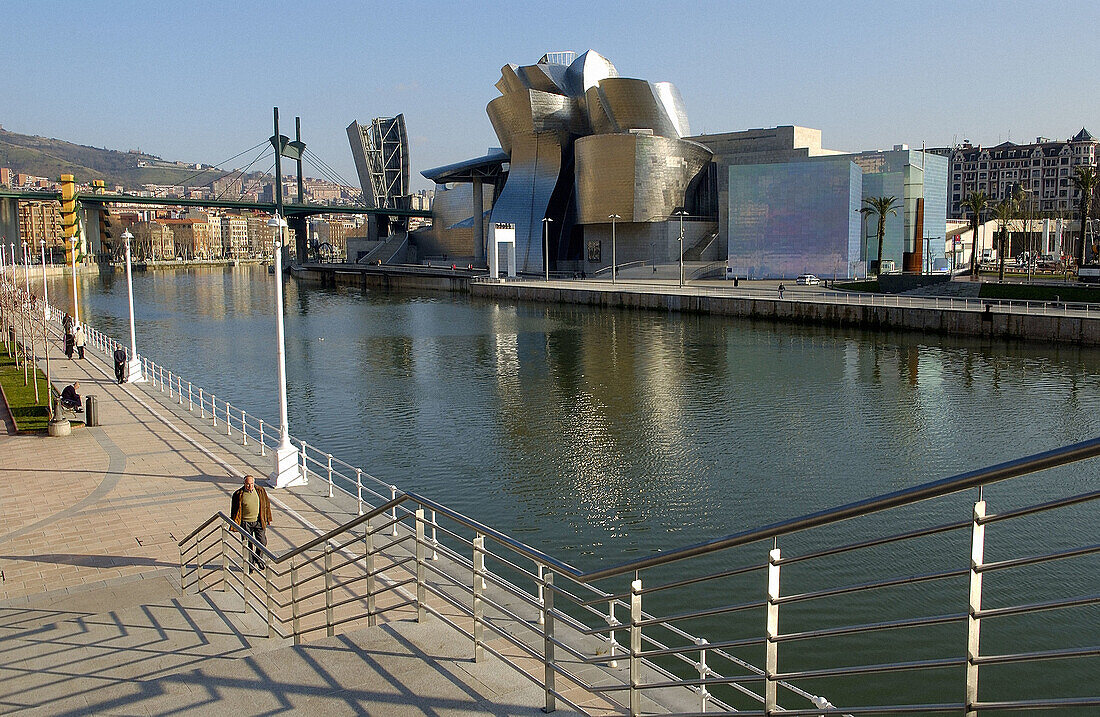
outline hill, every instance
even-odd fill
[[[76,144],[57,139],[15,133],[0,128],[0,166],[9,168],[13,171],[57,180],[62,173],[71,173],[82,183],[97,179],[105,180],[108,186],[122,185],[128,189],[134,189],[148,183],[197,185],[209,182],[216,175],[208,172],[188,181],[198,171],[191,166],[166,161],[157,156],[134,151],[125,152]]]

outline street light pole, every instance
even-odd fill
[[[542,220],[544,228],[544,255],[545,277],[547,282],[549,279],[549,266],[548,243],[548,235],[549,225],[553,220],[552,218],[546,217]]]
[[[28,242],[22,241],[23,268],[25,287],[24,320],[24,343],[30,333],[30,379],[34,382],[35,404],[39,403],[39,397],[36,368],[35,346],[30,313],[31,295],[29,279],[29,268],[30,254]],[[27,373],[26,358],[26,346],[24,346],[25,358],[24,362],[25,378]]]
[[[274,452],[274,471],[269,477],[270,484],[276,488],[305,485],[308,480],[299,472],[298,457],[298,449],[291,444],[289,438],[284,329],[283,317],[282,268],[281,248],[287,223],[277,212],[267,224],[275,228],[274,251],[275,283],[275,310],[277,342],[277,373],[280,408],[280,430],[279,443]]]
[[[684,285],[684,249],[683,245],[684,241],[684,227],[683,223],[684,217],[688,213],[682,209],[673,213],[679,216],[680,222],[679,247],[679,284],[682,288]]]
[[[42,268],[43,291],[44,295],[43,300],[42,325],[44,348],[44,354],[46,373],[46,384],[48,392],[51,383],[51,372],[48,343],[47,324],[50,318],[50,310],[48,300],[48,290],[46,274],[45,247],[46,242],[44,239],[40,241]],[[47,399],[47,406],[48,414],[51,420],[54,418],[52,400]]]
[[[611,264],[612,274],[612,283],[616,284],[616,220],[621,219],[621,216],[617,214],[612,214],[607,217],[612,220],[612,260]]]
[[[126,383],[135,383],[144,382],[141,363],[136,346],[136,335],[132,278],[131,247],[131,241],[134,237],[127,228],[121,236],[125,243],[125,256],[129,311],[129,323],[131,343],[130,348],[130,358],[127,365]]]

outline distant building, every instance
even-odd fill
[[[134,236],[133,244],[135,257],[146,260],[169,261],[177,257],[173,232],[168,223],[164,221],[138,221],[129,228]]]
[[[249,248],[248,223],[246,218],[238,215],[225,215],[220,218],[220,229],[222,252],[226,258],[237,259],[245,257],[249,254]]]
[[[1080,196],[1072,181],[1074,165],[1096,165],[1100,152],[1100,142],[1083,127],[1075,136],[1065,141],[1055,141],[1042,137],[1029,144],[1004,143],[988,148],[973,145],[968,141],[957,147],[935,148],[927,151],[949,158],[948,217],[966,218],[961,204],[971,192],[984,191],[995,203],[1010,196],[1017,184],[1029,192],[1035,210],[1043,212],[1073,212],[1078,205]]]
[[[18,213],[20,236],[24,242],[28,242],[36,255],[39,251],[39,245],[42,240],[47,241],[47,253],[52,255],[55,250],[64,254],[64,246],[59,203],[52,201],[19,201],[18,206]]]

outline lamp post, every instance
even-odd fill
[[[128,295],[130,339],[130,357],[127,364],[126,383],[132,383],[144,382],[141,363],[136,346],[136,335],[132,278],[131,251],[131,241],[134,237],[127,228],[121,236],[125,243],[125,252],[126,272]]]
[[[269,477],[270,484],[276,488],[280,488],[306,484],[306,478],[299,472],[298,459],[298,449],[291,444],[289,438],[284,329],[283,319],[282,268],[281,249],[287,222],[277,212],[267,224],[275,229],[274,247],[275,286],[275,310],[277,342],[277,372],[280,407],[280,431],[279,442],[274,452],[274,471]]]
[[[544,229],[544,256],[545,278],[547,282],[549,279],[549,264],[548,241],[549,224],[554,221],[552,218],[546,217],[542,219]]]
[[[76,256],[78,237],[72,236],[72,259],[71,263],[72,273],[72,288],[73,314],[74,324],[79,324],[79,312],[76,275]]]
[[[24,362],[25,384],[27,373],[27,349],[26,344],[29,333],[30,349],[29,354],[31,358],[29,370],[30,378],[34,383],[35,402],[39,404],[39,398],[36,369],[35,344],[33,334],[33,328],[29,312],[31,293],[29,279],[29,269],[30,253],[28,241],[22,241],[22,248],[23,268],[25,288],[25,302],[23,307],[24,323],[23,333],[24,337]]]
[[[48,288],[46,276],[46,271],[45,250],[46,242],[43,238],[40,242],[41,257],[42,263],[43,299],[42,327],[44,347],[44,354],[46,373],[46,380],[47,392],[51,382],[51,374],[47,332],[47,323],[50,318],[50,310],[48,300]],[[47,400],[47,412],[52,421],[54,416],[53,409],[52,400]]]
[[[680,220],[679,249],[679,284],[682,288],[684,285],[684,249],[683,245],[684,241],[684,227],[683,222],[684,218],[688,213],[682,209],[675,212],[673,214],[679,216]]]
[[[612,283],[616,284],[616,221],[622,218],[617,214],[612,214],[607,217],[612,220],[612,260],[611,264],[612,274]]]

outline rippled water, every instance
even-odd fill
[[[1095,436],[1100,430],[1100,351],[1036,343],[1004,344],[917,334],[877,334],[844,329],[755,323],[730,318],[476,300],[451,294],[409,294],[321,288],[287,282],[285,300],[291,433],[405,489],[419,491],[585,569],[647,552],[699,541]],[[138,273],[135,278],[139,351],[259,416],[274,417],[273,280],[262,267]],[[83,312],[96,326],[121,339],[127,334],[124,275],[83,278]],[[1044,497],[1048,479],[1035,478],[998,493],[1001,508]],[[1095,514],[1067,529],[1051,539],[1068,545],[1095,542]],[[929,506],[927,518],[959,521],[970,516],[966,499]],[[1098,469],[1089,465],[1060,473],[1083,490],[1096,489]],[[1084,592],[1095,588],[1097,572],[1067,577]],[[50,294],[64,308],[68,289],[57,281]]]

